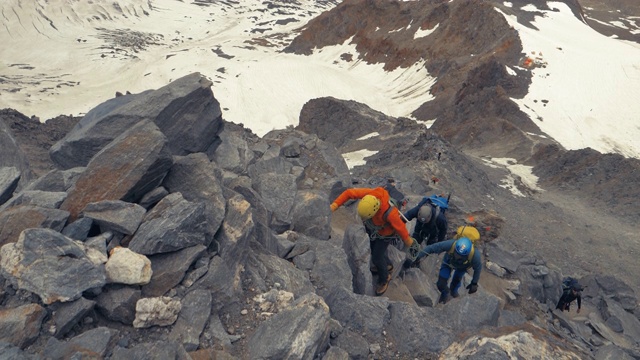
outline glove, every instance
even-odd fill
[[[331,203],[330,207],[332,212],[334,212],[339,206],[334,202],[335,203]]]
[[[466,288],[467,289],[469,294],[472,294],[476,292],[478,288],[478,285],[474,283],[470,283]]]
[[[403,269],[408,269],[412,267],[414,263],[412,260],[407,258],[403,263]]]
[[[420,252],[420,246],[416,240],[410,236],[411,244],[407,249],[407,256],[412,262],[416,260],[418,255]]]

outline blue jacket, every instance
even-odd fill
[[[443,242],[439,242],[428,246],[421,250],[417,257],[418,260],[429,254],[438,254],[444,252],[448,252],[444,255],[443,264],[445,264],[456,270],[465,270],[472,266],[473,270],[473,276],[472,283],[477,284],[479,279],[482,268],[482,261],[480,253],[480,249],[476,248],[472,260],[464,264],[468,259],[465,257],[462,262],[456,262],[453,255],[448,254],[456,240],[452,239]]]
[[[412,235],[419,243],[426,242],[427,244],[435,242],[443,242],[446,238],[448,227],[448,223],[446,217],[441,208],[441,210],[437,217],[434,216],[436,211],[434,207],[432,207],[432,216],[430,221],[427,224],[417,221]],[[423,199],[414,207],[404,213],[405,218],[409,221],[413,220],[418,216],[419,210],[428,201],[429,197],[423,197]]]

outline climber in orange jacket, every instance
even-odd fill
[[[409,254],[409,257],[414,259],[419,249],[418,243],[410,236],[405,224],[397,207],[391,205],[389,193],[382,187],[375,188],[356,188],[348,189],[338,196],[331,205],[331,210],[334,211],[348,200],[360,199],[357,207],[357,211],[363,222],[370,239],[372,261],[379,274],[376,295],[382,295],[387,289],[392,276],[389,272],[393,267],[386,255],[387,247],[398,238],[402,240]]]

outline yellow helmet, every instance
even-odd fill
[[[364,220],[370,219],[377,213],[380,208],[381,203],[379,199],[372,195],[365,195],[360,201],[357,207],[357,211],[359,216]]]

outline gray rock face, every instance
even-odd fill
[[[155,255],[149,257],[153,273],[150,282],[142,287],[142,293],[146,296],[152,297],[165,295],[165,293],[180,283],[183,279],[187,271],[195,261],[205,254],[207,248],[203,245],[196,245],[173,252],[164,253]]]
[[[0,167],[0,206],[4,204],[7,200],[11,198],[15,189],[17,188],[19,180],[21,175],[17,168],[13,167],[8,167]]]
[[[68,196],[60,208],[71,212],[71,219],[75,220],[80,212],[90,203],[106,200],[121,200],[129,202],[135,202],[140,200],[142,196],[159,185],[171,166],[173,161],[168,151],[166,138],[152,122],[144,121],[137,124],[116,138],[93,157],[86,169],[68,192]]]
[[[46,315],[45,309],[36,304],[29,304],[14,308],[0,310],[0,343],[9,343],[20,348],[24,348],[32,343],[36,339],[39,334],[40,328],[43,320]]]
[[[53,312],[51,319],[51,324],[55,330],[53,335],[58,339],[64,336],[87,315],[90,311],[94,309],[96,302],[82,297],[72,302],[60,303],[54,303],[50,308]]]
[[[142,297],[141,291],[132,287],[116,284],[105,287],[103,292],[97,297],[96,308],[99,312],[109,320],[121,322],[121,323],[131,325],[135,318],[136,311],[135,309],[137,301]]]
[[[394,336],[401,352],[414,354],[418,357],[421,355],[425,356],[429,354],[438,353],[445,349],[451,341],[453,333],[440,323],[432,320],[430,313],[416,306],[400,302],[395,302],[390,304],[389,310],[390,314],[389,333]]]
[[[72,240],[53,230],[47,229],[26,229],[16,243],[7,244],[0,249],[1,260],[0,265],[3,276],[11,281],[18,288],[37,293],[45,304],[50,304],[57,301],[72,301],[80,297],[85,290],[103,286],[106,282],[104,267],[94,265],[89,259],[82,248]]]
[[[89,203],[82,211],[80,216],[92,219],[94,223],[100,226],[102,232],[113,231],[128,235],[134,234],[141,222],[146,212],[145,208],[139,205],[118,200],[106,200],[93,203]]]
[[[50,155],[53,161],[63,169],[79,166],[86,166],[94,155],[104,148],[107,144],[144,119],[148,119],[155,123],[169,141],[169,147],[173,155],[185,155],[189,153],[205,151],[215,139],[221,125],[221,112],[219,103],[213,96],[210,87],[212,83],[197,73],[193,73],[177,80],[160,89],[135,95],[128,95],[114,98],[89,111],[85,116],[65,137],[51,148]]]
[[[316,238],[323,240],[329,239],[331,232],[329,219],[331,214],[328,206],[329,202],[326,194],[315,191],[299,191],[296,195],[294,203],[292,221],[292,230]]]
[[[147,255],[170,252],[196,245],[205,243],[207,237],[203,235],[206,231],[205,206],[201,203],[193,203],[184,199],[180,193],[174,193],[167,196],[150,211],[146,215],[141,225],[129,244],[131,250],[140,254]]]
[[[349,290],[341,287],[335,287],[332,292],[325,299],[331,310],[331,317],[339,321],[345,326],[364,335],[365,337],[373,339],[380,339],[384,325],[389,321],[390,315],[388,308],[389,304],[389,299],[385,297],[374,297],[355,294]]]
[[[69,212],[63,210],[46,208],[35,206],[18,206],[0,211],[0,245],[16,242],[23,230],[33,228],[49,228],[56,231],[61,231],[70,216]]]
[[[0,154],[3,154],[0,158],[0,168],[13,168],[17,170],[23,178],[22,182],[26,184],[33,178],[33,176],[28,159],[22,150],[19,145],[7,124],[0,118]]]
[[[249,340],[248,347],[251,358],[271,358],[312,359],[320,349],[324,349],[328,343],[329,335],[329,309],[322,299],[314,294],[308,294],[295,302],[292,307],[280,312],[261,324]]]

